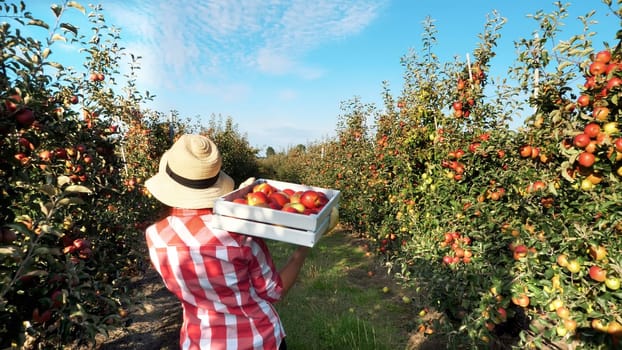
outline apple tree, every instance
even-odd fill
[[[76,1],[50,7],[56,23],[49,24],[35,17],[22,2],[7,1],[0,4],[0,15],[7,20],[0,25],[1,52],[0,105],[0,197],[3,203],[0,215],[0,311],[0,343],[2,347],[44,348],[93,342],[95,336],[126,317],[130,301],[127,281],[141,271],[144,258],[144,248],[138,243],[142,233],[135,225],[136,220],[154,209],[142,192],[128,190],[124,183],[124,163],[119,151],[121,136],[119,126],[128,123],[126,116],[140,110],[139,103],[151,97],[136,92],[132,81],[137,64],[135,59],[131,61],[125,95],[117,93],[121,88],[115,76],[124,53],[118,45],[119,30],[106,26],[100,5],[85,8]],[[83,67],[75,67],[55,60],[61,42],[83,52]],[[77,26],[65,21],[63,15],[68,12],[84,15],[91,33],[81,31]]]
[[[613,33],[614,44],[594,48],[589,27],[594,13],[578,18],[586,29],[567,38],[559,38],[561,22],[567,16],[567,5],[560,4],[551,14],[540,12],[533,15],[540,29],[539,36],[517,41],[518,54],[515,66],[508,69],[514,85],[487,77],[503,20],[497,13],[488,18],[480,43],[471,56],[442,65],[433,51],[435,28],[427,22],[421,58],[415,52],[404,58],[405,76],[404,89],[397,99],[385,88],[385,111],[378,114],[373,106],[365,110],[362,103],[344,118],[346,127],[340,130],[338,139],[321,145],[322,149],[333,149],[333,156],[324,161],[315,154],[312,169],[327,169],[325,182],[343,191],[344,221],[362,232],[394,273],[415,290],[427,290],[424,307],[439,309],[447,316],[441,321],[421,329],[450,335],[455,345],[489,346],[509,337],[520,347],[556,346],[573,342],[583,348],[602,349],[618,345],[620,335],[619,290],[620,272],[619,211],[620,155],[619,107],[620,47],[618,33]],[[524,125],[516,130],[509,129],[510,118],[527,115]],[[369,128],[363,121],[375,120]],[[619,16],[619,9],[611,8],[613,14]],[[321,182],[315,170],[314,181]],[[614,6],[605,0],[605,8]]]

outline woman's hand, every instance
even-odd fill
[[[241,183],[238,187],[238,189],[245,187],[255,182],[256,178],[254,177],[249,177],[248,179]]]

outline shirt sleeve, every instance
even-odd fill
[[[271,302],[275,302],[281,299],[283,286],[282,281],[272,259],[271,253],[263,240],[259,238],[251,238],[250,245],[252,257],[250,261],[249,268],[251,283],[260,297]]]

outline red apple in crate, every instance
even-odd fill
[[[303,214],[308,215],[316,214],[320,211],[316,208],[305,208],[305,211],[304,209]]]
[[[283,206],[282,210],[288,212],[303,213],[305,210],[306,209],[302,203],[295,203],[289,202],[291,203],[287,203]]]
[[[325,202],[321,197],[320,192],[313,190],[307,190],[302,193],[302,194],[300,198],[300,203],[302,203],[306,208],[313,209],[317,208],[322,206]]]
[[[287,194],[281,191],[271,193],[268,197],[268,198],[271,203],[273,202],[277,204],[282,208],[285,204],[290,202],[289,197]]]
[[[266,194],[262,192],[252,192],[247,194],[246,199],[248,203],[248,205],[255,206],[260,206],[267,207],[268,205],[268,198]]]
[[[288,203],[289,204],[287,204],[281,208],[281,211],[293,213],[300,213],[297,210]]]
[[[282,192],[283,192],[289,196],[291,197],[295,192],[294,190],[290,188],[285,188],[287,189],[283,189]]]
[[[244,204],[247,205],[248,203],[247,199],[245,198],[236,198],[232,200],[232,202],[240,204]]]
[[[262,192],[268,196],[276,190],[273,186],[265,182],[256,185],[253,187],[252,192]]]
[[[290,203],[300,203],[301,201],[301,197],[304,192],[305,191],[297,191],[290,195]]]
[[[322,207],[328,203],[329,201],[329,199],[325,193],[321,192],[318,191],[318,194],[320,203],[320,207]]]
[[[282,206],[276,202],[272,201],[269,201],[268,203],[268,207],[275,210],[281,210],[282,208]]]

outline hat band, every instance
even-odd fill
[[[190,188],[197,189],[203,189],[208,188],[212,186],[216,183],[219,178],[220,172],[215,176],[210,178],[204,179],[200,179],[196,180],[183,177],[177,174],[170,169],[168,163],[166,167],[166,172],[173,180],[182,185]]]

